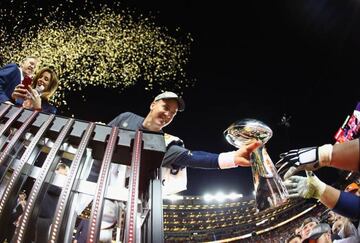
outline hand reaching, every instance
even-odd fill
[[[321,195],[325,192],[326,184],[321,181],[316,175],[311,172],[307,172],[307,177],[297,176],[292,176],[285,180],[284,183],[289,193],[289,197],[293,198],[297,197],[310,198],[315,198],[320,199]]]
[[[300,171],[305,170],[311,171],[320,168],[319,161],[318,151],[318,147],[310,147],[306,148],[291,150],[288,152],[280,154],[280,160],[275,164],[278,169],[279,174],[280,174],[287,170],[283,178],[286,179]]]
[[[252,152],[262,145],[262,142],[260,141],[256,141],[248,145],[242,147],[236,151],[235,150],[235,154],[234,161],[237,166],[248,167],[246,166],[251,166],[250,156]]]

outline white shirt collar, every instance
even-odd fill
[[[20,72],[21,78],[20,80],[22,81],[24,78],[23,72],[21,68],[19,67],[18,67]]]

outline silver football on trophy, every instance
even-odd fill
[[[254,139],[259,140],[264,144],[272,137],[272,130],[264,123],[260,121],[253,119],[244,119],[236,122],[232,124],[224,131],[224,135],[227,141],[232,145],[238,148],[242,147],[244,145],[251,143]]]

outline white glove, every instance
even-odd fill
[[[321,196],[324,192],[326,188],[326,184],[319,179],[316,175],[311,172],[307,172],[308,176],[307,177],[297,176],[292,176],[285,180],[284,183],[289,193],[289,197],[294,198],[294,197],[313,198],[320,199]]]

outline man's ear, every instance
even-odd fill
[[[150,105],[150,110],[152,110],[156,103],[156,101],[153,101]]]

